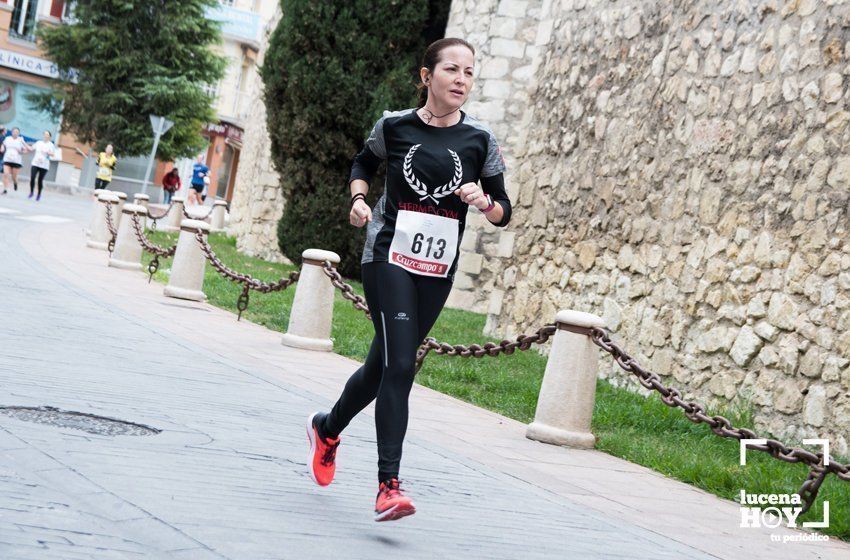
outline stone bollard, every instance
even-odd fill
[[[94,196],[92,206],[91,218],[88,226],[85,230],[85,234],[87,237],[91,235],[91,232],[97,219],[98,215],[101,210],[101,203],[98,198],[98,194],[105,192],[112,192],[107,189],[94,190]]]
[[[122,210],[125,204],[128,197],[126,193],[118,191],[112,191],[120,198],[117,210],[118,211],[113,213],[113,221],[117,231],[120,224],[122,214]]]
[[[98,207],[92,223],[90,236],[86,243],[87,247],[103,250],[108,250],[108,245],[112,237],[108,227],[106,211],[107,204],[112,204],[112,216],[114,225],[120,198],[114,192],[101,190],[98,194]]]
[[[534,420],[527,428],[526,436],[530,439],[552,444],[591,449],[595,443],[595,438],[590,430],[596,390],[598,358],[597,348],[588,336],[566,330],[572,327],[604,327],[604,321],[598,316],[578,311],[562,310],[556,316],[557,331],[554,336],[551,351],[548,357]]]
[[[216,200],[213,207],[211,218],[211,231],[216,232],[224,231],[227,202],[222,200]]]
[[[330,260],[335,266],[340,262],[340,258],[336,253],[317,249],[307,249],[302,254],[302,266],[290,315],[288,330],[283,336],[282,343],[287,346],[322,351],[332,351],[333,343],[330,339],[334,297],[334,287],[322,269],[323,261]]]
[[[176,252],[172,263],[171,272],[168,283],[164,290],[164,296],[199,301],[203,301],[207,298],[203,292],[203,284],[206,258],[201,249],[195,237],[198,230],[202,231],[205,235],[209,233],[209,225],[204,221],[185,219],[181,222],[180,231]]]
[[[141,193],[134,193],[134,204],[144,207],[145,211],[145,215],[141,220],[141,224],[144,230],[148,227],[147,221],[147,217],[149,206],[149,202],[150,198],[149,195]]]
[[[182,229],[181,225],[184,219],[183,210],[184,212],[184,199],[180,197],[172,197],[172,206],[168,214],[165,219],[165,224],[158,228],[161,231],[177,231]]]
[[[109,260],[108,266],[131,270],[142,270],[141,264],[142,248],[135,231],[132,217],[133,213],[139,217],[140,224],[143,224],[147,211],[145,206],[133,204],[126,204],[121,212],[125,215],[120,224],[113,253]]]

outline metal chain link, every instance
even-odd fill
[[[175,203],[171,202],[166,209],[162,214],[158,216],[154,216],[150,211],[149,207],[147,213],[149,218],[153,220],[154,222],[167,216],[171,210],[174,204]]]
[[[241,320],[241,314],[247,308],[249,299],[249,290],[254,290],[263,293],[267,293],[284,290],[298,281],[301,271],[291,271],[288,276],[272,283],[266,283],[249,275],[236,272],[228,267],[216,256],[203,231],[199,230],[195,235],[202,251],[213,267],[225,278],[235,282],[243,284],[243,289],[237,301],[238,320]]]
[[[806,513],[814,502],[821,486],[826,477],[831,472],[819,466],[815,466],[811,468],[806,481],[802,485],[798,492],[804,504],[801,514]]]
[[[557,331],[557,326],[553,324],[547,324],[538,329],[534,334],[526,334],[518,335],[515,341],[505,339],[498,343],[488,342],[483,345],[475,344],[468,346],[457,344],[453,345],[443,342],[439,342],[433,337],[427,337],[417,351],[416,362],[416,372],[420,370],[427,355],[432,351],[436,354],[441,355],[482,358],[481,357],[494,357],[513,354],[516,350],[525,351],[531,348],[532,344],[542,344],[548,341]]]
[[[113,252],[117,236],[117,229],[114,224],[112,218],[112,203],[106,200],[106,220],[108,229],[111,235],[111,239],[108,243],[108,251],[111,257]]]
[[[213,211],[214,207],[210,207],[210,208],[204,216],[194,216],[190,214],[187,210],[185,206],[183,208],[183,215],[188,219],[193,219],[203,221],[210,217]]]
[[[596,327],[591,329],[590,338],[598,346],[610,354],[624,371],[635,375],[642,386],[660,393],[662,402],[671,407],[680,407],[688,419],[695,423],[706,423],[715,434],[725,438],[744,439],[761,439],[752,430],[734,427],[729,420],[722,416],[708,416],[703,406],[693,401],[684,401],[679,390],[665,386],[658,375],[643,368],[627,353],[613,341],[604,329]],[[766,439],[766,443],[758,445],[747,444],[747,448],[765,452],[778,459],[790,463],[804,463],[811,468],[808,478],[801,487],[800,494],[805,504],[801,513],[808,511],[814,502],[823,479],[830,472],[834,473],[842,480],[850,482],[850,466],[839,463],[829,456],[829,464],[825,467],[823,453],[814,453],[801,448],[791,448],[774,439]]]
[[[133,228],[140,243],[145,251],[154,255],[154,257],[148,265],[149,279],[149,283],[152,277],[158,269],[159,265],[159,257],[169,258],[175,254],[177,246],[176,244],[168,248],[163,248],[151,243],[145,236],[138,215],[134,213],[130,215],[133,223]]]
[[[367,304],[365,298],[356,294],[350,284],[344,282],[341,275],[329,260],[325,260],[321,266],[326,276],[328,276],[333,286],[340,290],[344,298],[352,302],[354,307],[359,310],[364,312],[367,318],[371,320],[371,315]]]

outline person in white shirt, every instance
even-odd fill
[[[22,165],[22,154],[32,150],[20,135],[20,129],[16,127],[12,129],[11,136],[7,136],[3,141],[3,146],[5,149],[3,160],[3,183],[4,187],[3,194],[7,194],[8,188],[10,182],[14,183],[14,190],[17,190],[17,179],[18,173]]]
[[[30,181],[30,191],[29,198],[32,198],[35,192],[35,185],[37,180],[38,186],[38,192],[36,197],[36,201],[40,200],[42,194],[44,177],[49,169],[50,160],[54,158],[56,153],[56,147],[51,138],[51,133],[48,131],[44,131],[42,140],[37,141],[33,146],[34,154],[31,164]]]

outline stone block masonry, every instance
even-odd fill
[[[850,429],[850,162],[845,149],[850,143],[847,78],[850,48],[845,31],[850,22],[850,3],[802,1],[692,2],[572,0],[552,3],[539,28],[539,48],[519,138],[512,147],[512,179],[519,192],[513,227],[512,254],[496,270],[486,258],[481,272],[491,270],[495,289],[487,324],[488,332],[505,336],[529,330],[566,308],[599,313],[640,361],[692,396],[712,404],[744,402],[756,407],[756,428],[793,442],[808,437],[829,437],[836,453],[847,454]],[[627,382],[610,361],[600,371],[617,383]]]
[[[246,254],[277,262],[287,262],[286,258],[280,253],[277,238],[277,224],[283,212],[285,202],[271,158],[271,143],[266,125],[266,109],[262,99],[262,78],[255,72],[248,80],[248,91],[254,100],[249,118],[246,123],[242,152],[235,182],[235,192],[232,200],[229,232],[237,237],[237,249]],[[268,26],[263,42],[257,67],[260,67],[270,34],[274,29],[281,16],[280,6]]]
[[[511,200],[516,203],[519,191],[518,162],[516,148],[524,109],[528,102],[528,88],[532,79],[532,61],[545,41],[546,25],[541,26],[544,16],[550,3],[539,0],[520,1],[516,0],[456,1],[452,4],[445,36],[465,38],[476,48],[475,84],[464,110],[487,124],[499,140],[508,169],[506,183]],[[494,228],[477,210],[471,209],[462,247],[461,262],[477,264],[458,268],[454,288],[446,305],[483,313],[487,312],[497,278],[502,272],[505,260],[512,255],[514,235],[512,231]]]

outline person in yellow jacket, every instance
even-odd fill
[[[117,163],[117,159],[113,152],[113,146],[110,144],[106,146],[105,151],[98,154],[96,161],[98,168],[95,184],[95,189],[107,189],[112,179],[113,172]]]

